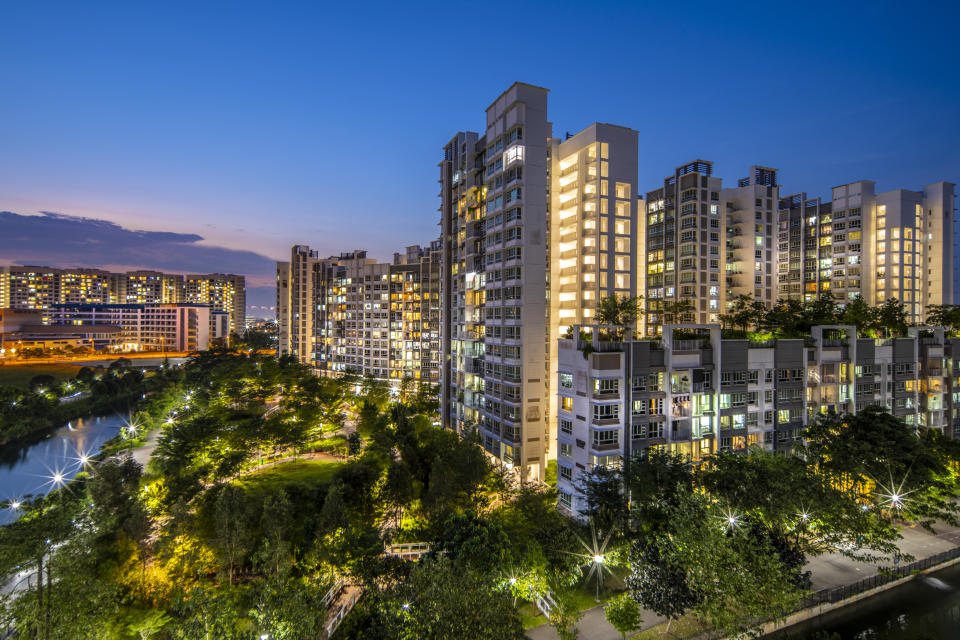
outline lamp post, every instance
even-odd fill
[[[595,554],[592,559],[596,573],[596,589],[595,600],[598,604],[600,602],[599,598],[600,584],[602,578],[602,574],[604,561],[604,556],[600,554]]]

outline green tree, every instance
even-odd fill
[[[639,604],[627,593],[621,593],[608,601],[604,609],[605,618],[622,636],[623,640],[627,639],[627,634],[640,629],[642,623]]]
[[[357,456],[362,450],[362,439],[358,431],[352,431],[347,438],[348,454],[351,458]]]
[[[415,497],[410,473],[403,461],[393,461],[389,467],[383,489],[384,498],[389,506],[394,510],[396,527],[402,530],[403,509]]]
[[[138,635],[141,640],[148,640],[152,637],[161,632],[166,625],[170,622],[171,618],[163,611],[152,609],[139,614],[138,619],[128,625],[128,630],[132,633]]]
[[[906,335],[908,322],[907,322],[904,304],[895,298],[891,298],[882,304],[877,311],[877,322],[880,328],[884,329],[888,336],[902,336]]]
[[[263,536],[263,546],[262,555],[265,565],[277,576],[284,576],[288,571],[292,562],[292,551],[289,538],[292,525],[293,508],[285,490],[281,489],[275,493],[266,496],[264,500],[260,523]]]
[[[960,495],[956,474],[930,437],[920,437],[914,428],[881,407],[871,406],[854,415],[822,415],[806,432],[807,443],[805,455],[822,469],[834,483],[859,498],[871,500],[876,507],[929,528],[937,518],[952,523],[960,523],[960,508],[954,499]]]
[[[422,560],[414,566],[408,579],[375,596],[376,601],[360,626],[344,630],[343,638],[394,638],[398,640],[446,640],[450,638],[462,638],[466,640],[523,640],[525,636],[520,618],[509,594],[498,587],[493,577],[454,564],[443,558]]]
[[[694,303],[689,299],[682,299],[677,301],[667,300],[663,301],[662,305],[663,319],[663,324],[688,322],[692,320],[695,309]]]
[[[949,330],[956,331],[960,328],[960,306],[956,305],[929,305],[928,312],[927,322],[933,325],[943,327]]]
[[[597,323],[603,325],[611,325],[617,327],[614,334],[618,340],[622,338],[624,329],[633,329],[636,325],[637,318],[641,311],[640,302],[643,297],[635,297],[614,295],[601,298],[597,303],[595,317]]]
[[[699,602],[699,598],[688,583],[684,566],[669,552],[672,548],[670,539],[664,535],[656,534],[647,534],[636,538],[633,542],[630,553],[631,572],[625,581],[630,596],[645,607],[668,619],[668,629],[673,620],[678,619],[689,609]]]
[[[242,564],[251,544],[251,537],[247,520],[246,507],[243,489],[233,484],[227,484],[221,488],[216,500],[214,512],[215,528],[215,540],[219,558],[220,568],[227,574],[229,584],[232,585],[236,569]]]
[[[868,335],[876,330],[878,321],[878,317],[877,310],[869,306],[863,298],[859,296],[845,305],[839,322],[846,325],[853,325],[857,327],[859,335]]]
[[[443,523],[440,536],[434,539],[431,546],[431,556],[444,555],[454,562],[468,565],[477,571],[488,573],[501,571],[512,563],[509,539],[499,525],[488,521],[472,513],[451,515]]]
[[[554,598],[556,605],[550,613],[549,621],[556,631],[561,640],[576,640],[579,636],[578,622],[585,616],[568,590],[554,590]]]
[[[761,300],[755,300],[750,296],[741,294],[735,297],[731,302],[728,308],[728,312],[720,315],[721,323],[725,325],[729,325],[733,327],[739,327],[742,332],[746,333],[750,326],[758,326],[762,324],[766,310]]]

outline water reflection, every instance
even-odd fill
[[[794,627],[772,637],[782,640],[816,639],[823,640],[957,640],[960,635],[960,564],[927,576],[919,577],[904,585],[822,617],[818,620]]]
[[[29,496],[45,493],[57,485],[66,482],[83,468],[89,456],[96,454],[105,442],[117,435],[125,423],[124,417],[115,415],[104,417],[92,417],[72,421],[46,438],[25,446],[0,448],[0,500],[17,501]],[[15,508],[0,509],[0,524],[9,523],[17,517]]]

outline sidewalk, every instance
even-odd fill
[[[860,563],[835,553],[816,557],[809,560],[805,567],[812,572],[813,591],[851,584],[878,573],[878,566],[870,563]],[[910,554],[917,560],[960,546],[960,529],[938,524],[933,534],[917,526],[900,528],[903,538],[900,542],[900,551]],[[578,625],[581,640],[621,640],[621,635],[606,621],[602,605],[587,610]],[[527,630],[527,636],[532,640],[560,640],[552,625],[544,624]],[[642,610],[641,615],[643,622],[642,629],[649,629],[666,620],[647,610]]]

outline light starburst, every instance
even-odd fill
[[[729,531],[738,528],[742,522],[740,517],[737,513],[730,509],[726,509],[720,517],[724,527]]]
[[[904,477],[899,483],[895,482],[890,471],[889,484],[885,485],[879,482],[876,482],[878,489],[876,493],[877,497],[881,499],[881,504],[886,507],[896,511],[902,510],[906,505],[906,498],[917,490],[911,490],[905,491],[904,487],[909,476],[909,469]]]
[[[577,538],[587,553],[570,553],[585,560],[589,564],[590,569],[586,577],[587,581],[596,577],[596,599],[599,603],[599,595],[600,585],[606,573],[613,573],[608,561],[606,551],[611,539],[613,531],[608,532],[601,544],[598,538],[594,522],[590,520],[591,538],[589,543],[578,535]]]

